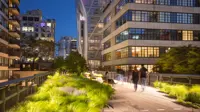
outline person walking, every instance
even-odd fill
[[[137,66],[135,66],[133,71],[132,74],[132,81],[134,85],[134,91],[136,92],[137,91],[137,87],[139,79],[139,72],[137,68]]]
[[[149,71],[144,67],[144,63],[143,65],[142,63],[141,68],[139,71],[140,78],[141,82],[141,86],[143,92],[144,91],[146,84],[147,72]]]

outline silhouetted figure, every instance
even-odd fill
[[[144,91],[146,84],[147,72],[148,70],[144,67],[144,63],[143,65],[142,63],[141,68],[139,72],[140,72],[140,76],[141,82],[142,91]]]
[[[132,74],[132,79],[134,86],[134,91],[137,91],[137,87],[139,79],[139,72],[136,66],[135,66],[133,71]]]

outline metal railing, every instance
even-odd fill
[[[197,75],[189,74],[169,74],[153,73],[149,73],[147,79],[147,83],[148,85],[153,86],[153,84],[155,81],[168,82],[166,83],[177,84],[183,84],[187,85],[200,84],[200,75],[196,74]],[[116,79],[118,75],[117,74],[116,72],[108,72],[108,78],[112,79]],[[104,75],[105,73],[105,71],[99,71],[96,73],[100,73]]]
[[[36,87],[41,85],[47,78],[48,75],[53,75],[54,72],[47,72],[49,73],[36,74],[33,76],[31,76],[23,78],[12,80],[6,82],[0,83],[0,112],[4,112],[8,109],[13,106],[17,103],[24,100],[25,97],[35,92],[36,91]]]

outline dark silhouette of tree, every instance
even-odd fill
[[[64,57],[58,57],[54,60],[55,64],[54,62],[54,68],[60,72],[64,70],[66,70],[70,73],[77,73],[75,74],[79,75],[84,72],[88,70],[86,60],[77,52],[71,52],[69,56],[65,59],[62,58]]]
[[[33,60],[33,64],[31,68],[32,68],[32,70],[34,69],[34,65],[35,61],[39,59],[46,58],[50,57],[54,55],[54,50],[55,46],[54,42],[49,41],[45,40],[40,40],[40,39],[38,40],[33,37],[34,36],[31,36],[27,37],[23,37],[21,40],[21,47],[23,54],[23,58],[27,59],[29,58]]]

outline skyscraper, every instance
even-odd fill
[[[162,54],[166,53],[171,47],[175,47],[191,45],[200,47],[200,0],[113,0],[104,10],[101,20],[104,21],[103,36],[102,43],[104,47],[102,53],[103,57],[103,61],[102,65],[113,70],[116,69],[121,69],[128,70],[129,67],[134,66],[138,66],[138,68],[140,64],[145,64],[146,67],[151,71],[156,62]]]
[[[65,57],[69,56],[69,54],[73,51],[77,51],[77,40],[72,38],[73,37],[69,37],[65,36],[67,37],[63,37],[59,40],[58,45],[58,56],[60,57],[67,58]]]
[[[90,69],[98,69],[101,65],[101,49],[102,51],[101,45],[101,41],[103,36],[101,32],[100,33],[101,27],[101,25],[99,25],[103,22],[99,20],[101,16],[103,11],[103,7],[104,7],[106,3],[108,3],[109,0],[80,0],[83,6],[85,11],[86,11],[86,15],[87,19],[85,19],[87,22],[87,41],[84,42],[87,43],[87,59]],[[80,33],[80,30],[79,31]]]
[[[19,70],[20,68],[20,66],[15,64],[15,62],[19,59],[21,54],[20,51],[20,41],[19,43],[20,37],[20,20],[18,17],[20,13],[20,10],[18,6],[19,6],[20,2],[19,0],[1,0],[0,3],[1,10],[0,17],[0,39],[0,80],[6,80],[12,75],[14,70]]]
[[[88,36],[87,31],[88,33],[87,22],[87,13],[82,0],[76,0],[76,7],[77,23],[78,38],[77,43],[78,41],[78,48],[77,48],[79,53],[87,60],[88,58],[88,54],[87,56],[88,50]]]

